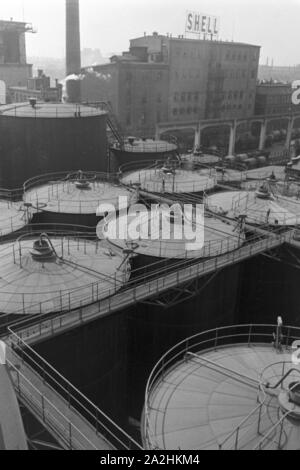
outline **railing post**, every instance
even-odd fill
[[[69,444],[71,451],[72,449],[72,425],[70,421],[69,422]]]
[[[239,436],[239,432],[240,428],[238,427],[236,431],[235,447],[235,450],[238,450],[238,444]]]
[[[249,328],[248,339],[248,348],[250,345],[251,341],[252,327],[252,323]]]

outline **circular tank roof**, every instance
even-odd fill
[[[220,157],[214,155],[204,154],[200,156],[199,156],[192,154],[186,154],[181,156],[181,160],[185,162],[207,165],[216,164],[220,161]]]
[[[127,198],[127,206],[136,202],[137,198],[136,192],[116,184],[99,180],[97,174],[87,173],[80,172],[71,174],[67,177],[60,180],[49,181],[51,176],[40,177],[40,179],[34,179],[32,184],[30,182],[25,183],[24,201],[46,212],[70,214],[95,214],[100,204],[110,203],[118,207],[119,197]],[[48,180],[47,184],[39,185],[43,181]]]
[[[299,224],[300,214],[300,202],[290,198],[278,196],[276,197],[272,195],[266,199],[259,197],[258,191],[229,191],[214,194],[207,197],[207,205],[208,209],[217,214],[226,215],[230,218],[235,218],[241,215],[247,215],[247,223],[260,224],[266,224],[280,226],[293,226]]]
[[[285,166],[278,166],[272,165],[270,166],[258,168],[252,170],[248,170],[246,173],[248,179],[263,180],[270,177],[273,173],[278,180],[284,180],[286,176],[285,170]]]
[[[33,314],[64,311],[93,303],[113,294],[128,280],[130,274],[129,265],[120,253],[116,253],[98,242],[91,242],[83,239],[69,238],[50,238],[43,236],[34,238],[26,236],[13,243],[5,243],[0,246],[0,313],[5,314]]]
[[[223,450],[234,450],[236,445],[238,450],[254,450],[262,441],[262,449],[274,450],[278,448],[280,432],[281,405],[277,395],[282,392],[281,388],[268,392],[266,384],[275,385],[282,376],[282,369],[286,373],[291,369],[291,374],[284,382],[284,388],[288,388],[288,384],[300,379],[300,373],[292,371],[295,367],[291,360],[291,352],[287,350],[280,353],[270,345],[258,345],[252,344],[223,347],[204,352],[187,353],[182,360],[158,377],[148,396],[147,419],[147,434],[142,437],[147,448],[167,450],[218,450],[220,445]],[[281,440],[282,449],[299,449],[300,421],[286,419],[283,425],[284,436]],[[267,439],[267,434],[279,422],[271,437]],[[260,383],[264,384],[265,396],[258,388]],[[259,415],[259,402],[263,404],[263,412]],[[240,426],[238,437],[235,431]],[[285,360],[285,369],[282,368]]]
[[[177,145],[165,141],[157,140],[148,140],[134,139],[131,144],[129,141],[125,141],[124,145],[122,149],[117,145],[115,148],[124,152],[135,153],[159,153],[177,151]]]
[[[31,216],[30,210],[25,208],[22,202],[16,203],[5,201],[0,201],[0,237],[16,231],[22,228],[30,222]]]
[[[0,107],[0,115],[12,117],[37,118],[81,118],[105,115],[107,113],[98,109],[82,105],[67,103],[55,103],[39,102],[33,107],[28,102],[15,104],[5,105]]]
[[[158,258],[176,258],[180,259],[187,258],[208,258],[217,256],[236,249],[244,242],[245,237],[243,233],[239,231],[235,225],[223,222],[213,217],[205,217],[205,221],[201,220],[197,227],[199,234],[204,234],[204,246],[200,249],[189,245],[191,242],[181,228],[188,222],[188,218],[178,213],[167,212],[161,209],[152,211],[141,213],[138,223],[136,224],[137,219],[136,215],[124,214],[117,218],[110,216],[100,222],[97,229],[97,233],[99,238],[107,239],[112,245],[121,249],[132,250],[135,254],[148,256]],[[126,232],[131,234],[131,230],[130,225],[139,232],[135,238],[131,235],[124,239],[118,239],[119,228],[126,223],[130,231]],[[192,230],[196,231],[196,225],[194,222]],[[170,229],[165,232],[165,227],[170,227]]]
[[[130,173],[121,178],[121,182],[126,185],[133,185],[138,184],[142,190],[158,193],[191,193],[207,191],[213,189],[216,185],[215,171],[207,169],[194,171],[185,170],[180,168],[173,170],[162,167],[163,168],[144,169]]]

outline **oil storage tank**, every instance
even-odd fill
[[[144,447],[155,451],[168,449],[177,450],[299,450],[300,418],[300,373],[291,360],[291,348],[294,340],[299,340],[300,329],[292,326],[262,325],[253,325],[230,326],[202,332],[186,339],[169,350],[158,362],[152,371],[147,383],[141,429]]]
[[[221,215],[225,215],[230,218],[237,218],[242,215],[246,215],[246,221],[250,224],[259,225],[284,226],[296,226],[300,220],[300,203],[295,198],[278,196],[273,193],[271,188],[267,183],[259,186],[257,190],[247,191],[235,191],[221,192],[208,196],[206,200],[207,208],[212,212]]]
[[[33,222],[37,223],[52,224],[78,225],[89,227],[95,227],[100,218],[96,215],[99,204],[105,204],[109,203],[113,205],[117,208],[120,196],[125,205],[129,206],[137,201],[137,191],[120,185],[114,177],[103,173],[79,170],[74,172],[66,172],[42,175],[31,179],[24,183],[24,200],[26,204],[30,204],[36,211]]]
[[[179,211],[165,210],[162,206],[157,209],[139,214],[123,214],[117,218],[113,215],[109,215],[99,223],[97,230],[98,237],[107,240],[112,247],[118,248],[125,252],[131,252],[134,256],[134,266],[138,268],[142,266],[150,265],[159,260],[168,259],[171,263],[181,259],[204,259],[216,257],[239,248],[244,243],[245,237],[242,227],[222,221],[213,217],[206,217],[199,221],[193,218],[192,224],[196,234],[197,230],[203,234],[202,246],[196,246],[188,237],[187,232],[182,229],[192,221],[189,216]],[[115,229],[127,224],[127,238],[114,237]],[[134,240],[131,235],[131,223],[139,233]]]
[[[149,160],[164,159],[177,155],[178,148],[176,143],[168,142],[163,140],[143,139],[138,139],[134,137],[128,137],[122,146],[118,143],[111,146],[111,171],[117,171],[120,166],[134,162],[138,162],[142,163]]]
[[[130,268],[127,257],[122,254],[104,246],[99,242],[88,241],[78,236],[68,237],[49,236],[45,234],[32,234],[22,235],[17,241],[3,243],[0,248],[0,321],[4,321],[11,315],[32,315],[36,314],[68,311],[98,302],[102,299],[109,297],[119,290],[130,277]]]
[[[30,103],[24,103],[2,106],[0,110],[0,151],[1,155],[0,172],[2,178],[8,188],[19,188],[28,179],[43,173],[65,171],[71,168],[83,168],[90,170],[106,171],[107,163],[106,112],[85,106],[70,103],[66,104],[37,102],[33,98]]]
[[[180,193],[202,193],[207,192],[215,188],[217,181],[216,173],[214,169],[199,169],[196,171],[187,170],[181,167],[181,164],[175,161],[169,161],[169,160],[164,163],[154,162],[150,167],[127,173],[119,179],[123,185],[134,186],[138,185],[140,189],[148,192],[159,193],[179,194]]]

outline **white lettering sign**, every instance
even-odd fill
[[[209,37],[212,39],[218,37],[219,33],[219,18],[215,16],[204,14],[188,11],[186,19],[186,32],[189,33],[197,34],[204,38]]]

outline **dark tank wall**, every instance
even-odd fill
[[[35,347],[36,351],[102,410],[122,426],[126,425],[127,393],[127,325],[126,316],[120,313],[94,322],[39,344]]]
[[[297,326],[300,326],[300,270],[296,266],[299,261],[299,251],[296,250],[283,248],[275,256],[283,261],[274,260],[262,255],[244,262],[241,267],[241,287],[239,297],[238,322],[243,323],[276,323],[277,316],[282,316],[284,323]]]
[[[0,185],[9,188],[21,187],[26,180],[37,175],[54,172],[82,169],[88,171],[107,171],[107,147],[106,124],[106,115],[86,117],[54,118],[15,117],[0,115],[0,174],[1,178]]]
[[[129,356],[129,387],[130,391],[128,408],[130,413],[135,419],[139,419],[143,408],[146,383],[152,369],[162,355],[177,343],[192,335],[208,329],[235,323],[238,300],[237,295],[239,288],[239,282],[240,266],[234,266],[212,276],[200,279],[198,287],[199,292],[196,296],[177,305],[171,305],[167,308],[147,304],[137,306],[128,312]]]

